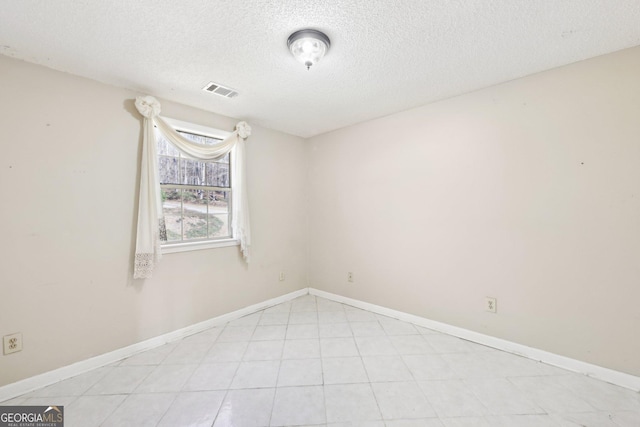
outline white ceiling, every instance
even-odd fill
[[[606,53],[640,45],[640,0],[345,0],[339,1],[301,0],[0,0],[0,54],[165,98],[296,135],[307,137],[384,115]],[[289,54],[285,41],[293,31],[310,26],[328,34],[333,44],[327,56],[309,71]],[[238,98],[227,99],[201,91],[210,80],[240,91]]]

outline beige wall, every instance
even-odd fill
[[[561,68],[337,131],[310,139],[310,286],[484,333],[635,375],[640,375],[640,88],[640,47]],[[484,296],[497,297],[498,314],[484,312]],[[347,271],[354,272],[354,284],[346,283]]]
[[[19,331],[24,335],[24,351],[0,358],[0,386],[199,322],[306,286],[306,147],[303,139],[255,126],[247,147],[249,193],[252,206],[253,245],[252,264],[247,268],[234,247],[165,255],[151,280],[131,280],[131,269],[134,244],[141,123],[132,103],[136,93],[0,56],[0,254],[0,336]],[[164,101],[163,115],[232,131],[235,120]],[[287,272],[286,282],[277,281],[280,270]]]

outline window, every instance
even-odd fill
[[[204,162],[188,158],[179,152],[160,132],[156,131],[159,174],[163,210],[167,234],[167,242],[163,244],[163,253],[191,249],[204,248],[234,244],[231,223],[233,196],[233,173],[231,159],[233,152],[214,162]],[[183,136],[194,142],[209,145],[218,143],[228,135],[224,132],[192,124],[171,120],[166,120]]]

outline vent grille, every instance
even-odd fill
[[[209,82],[203,89],[204,91],[228,98],[233,98],[238,96],[238,92],[232,89],[213,82]]]

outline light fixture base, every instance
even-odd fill
[[[287,41],[288,48],[290,48],[292,43],[300,39],[305,37],[314,38],[320,40],[325,43],[327,51],[331,44],[328,36],[322,32],[317,30],[311,29],[303,29],[293,32],[289,37]]]
[[[303,29],[295,32],[290,35],[287,41],[287,45],[295,58],[306,66],[308,70],[315,64],[321,60],[328,50],[331,44],[327,35],[317,30],[311,29]]]

